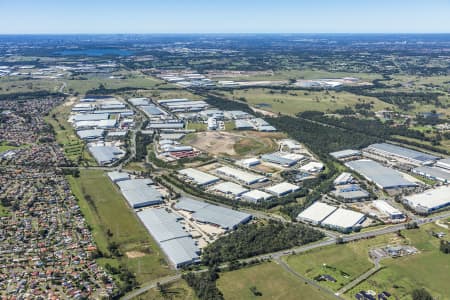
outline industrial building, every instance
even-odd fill
[[[252,217],[252,215],[227,208],[187,198],[182,198],[176,203],[175,208],[177,209],[184,210],[192,213],[192,218],[198,222],[212,225],[221,227],[222,229],[229,230],[236,228],[240,224],[244,224],[250,221]]]
[[[450,206],[450,186],[442,186],[437,188],[427,190],[421,193],[416,194],[404,197],[403,202],[419,213],[430,213],[437,210]]]
[[[104,136],[104,130],[102,129],[90,129],[86,130],[81,130],[77,131],[77,135],[78,135],[80,139],[87,140],[93,140],[101,138]]]
[[[201,100],[192,101],[187,99],[170,99],[166,100],[158,100],[158,103],[163,106],[168,108],[171,112],[175,113],[176,112],[189,112],[200,111],[207,108],[209,106],[205,101]]]
[[[173,213],[169,213],[164,209],[145,209],[137,213],[137,215],[153,238],[158,244],[165,254],[170,262],[177,268],[200,262],[200,250],[196,244],[195,240],[183,229],[184,225],[179,222],[180,218]]]
[[[297,216],[297,220],[302,222],[314,224],[312,225],[320,225],[321,222],[329,216],[335,211],[336,211],[337,207],[331,206],[322,202],[317,201],[311,205],[303,211]]]
[[[450,170],[450,158],[445,158],[447,159],[442,159],[438,161],[437,160],[436,166],[444,169]]]
[[[143,98],[131,98],[127,100],[133,105],[136,106],[142,106],[150,104],[150,100],[147,98],[141,97]]]
[[[168,114],[167,113],[155,105],[151,104],[147,104],[149,105],[144,105],[139,107],[147,116],[151,118],[152,117],[164,115]]]
[[[281,197],[299,190],[300,188],[296,185],[287,182],[283,182],[267,188],[265,190],[270,193],[276,196]]]
[[[370,193],[365,190],[358,185],[356,184],[349,184],[345,185],[341,185],[337,186],[336,187],[335,191],[332,192],[336,198],[345,202],[351,202],[364,200],[370,198]]]
[[[256,158],[249,158],[247,159],[243,159],[236,162],[236,164],[247,168],[258,165],[260,164],[260,160]]]
[[[379,143],[377,144],[373,144],[362,150],[365,152],[371,153],[389,159],[398,159],[405,162],[420,166],[421,165],[430,165],[434,163],[438,158],[438,157],[428,154],[414,150],[390,144],[386,143]]]
[[[343,232],[349,232],[358,228],[359,228],[366,218],[364,214],[350,210],[341,208],[339,208],[321,222],[322,226],[323,226]]]
[[[418,185],[404,178],[400,173],[393,169],[384,166],[374,161],[366,159],[360,159],[362,160],[351,161],[346,163],[347,167],[360,174],[369,181],[375,183],[379,188],[387,190],[392,189],[397,189],[415,187]]]
[[[280,153],[273,153],[269,154],[265,154],[260,157],[263,161],[279,165],[285,167],[291,167],[295,165],[299,160],[300,159],[290,158],[284,156]]]
[[[267,181],[267,178],[261,175],[244,171],[236,168],[233,168],[226,166],[216,169],[217,173],[228,177],[233,178],[247,185],[251,185],[257,183]]]
[[[249,202],[256,203],[267,200],[273,197],[273,195],[267,193],[259,190],[251,190],[241,195],[241,199]]]
[[[239,197],[249,190],[235,183],[231,182],[223,182],[215,185],[211,188],[212,190],[220,192],[227,195],[231,195],[235,197]]]
[[[89,151],[92,155],[99,165],[103,165],[110,164],[118,160],[124,156],[125,152],[119,148],[114,146],[89,146],[88,149]]]
[[[160,192],[150,185],[150,184],[154,183],[149,179],[131,179],[127,180],[121,181],[116,182],[120,189],[123,195],[128,202],[131,207],[135,209],[147,206],[159,204],[163,202],[163,198]]]
[[[252,130],[254,128],[252,123],[250,121],[243,119],[236,119],[235,122],[235,129],[238,130]]]
[[[347,184],[352,183],[353,179],[354,179],[351,173],[345,172],[343,172],[333,181],[334,185],[343,185]]]
[[[110,178],[112,182],[116,183],[120,181],[128,180],[130,179],[130,175],[128,173],[124,172],[112,171],[107,173],[108,177]]]
[[[301,144],[294,140],[290,139],[284,139],[279,142],[280,146],[281,149],[286,148],[290,151],[292,152],[301,150],[302,148]]]
[[[436,167],[422,166],[416,168],[412,170],[412,172],[417,174],[428,178],[446,183],[450,183],[450,170],[447,170],[442,168]]]
[[[203,186],[212,184],[220,180],[219,179],[219,178],[215,176],[209,174],[192,168],[189,168],[178,171],[178,173],[186,177],[193,182],[198,185]]]
[[[345,159],[362,156],[361,155],[361,151],[357,150],[349,149],[345,149],[347,150],[343,150],[330,153],[330,155],[336,159],[340,160]]]
[[[324,164],[319,162],[313,162],[315,161],[311,162],[310,162],[305,165],[301,166],[299,169],[302,171],[310,173],[317,173],[323,170],[324,168]]]
[[[372,203],[379,211],[387,215],[392,221],[405,219],[405,215],[399,210],[395,208],[385,201],[383,200],[374,200]]]
[[[86,121],[92,121],[105,120],[109,119],[109,114],[105,113],[89,113],[87,114],[77,114],[75,115],[71,118],[73,122]]]

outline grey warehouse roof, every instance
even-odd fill
[[[136,213],[142,222],[147,229],[173,264],[178,267],[187,264],[198,261],[200,251],[195,242],[189,234],[183,230],[183,225],[178,222],[178,218],[175,214],[170,213],[163,209],[146,209]]]
[[[357,150],[349,149],[345,149],[347,150],[338,151],[330,153],[330,155],[337,159],[353,156],[356,156],[361,155],[361,151]]]
[[[438,157],[421,152],[406,148],[386,143],[380,143],[378,144],[374,144],[369,146],[368,149],[390,153],[397,156],[410,159],[412,160],[419,161],[424,163],[428,161],[434,161],[438,159]]]
[[[151,186],[148,185],[153,182],[149,179],[129,179],[131,180],[120,181],[116,183],[120,188],[122,193],[132,208],[137,208],[157,204],[161,203],[163,201],[161,193]]]
[[[270,162],[275,163],[282,165],[288,165],[288,166],[296,164],[297,161],[292,159],[286,158],[274,153],[270,153],[272,154],[266,154],[261,156],[261,158],[262,160]]]
[[[187,198],[183,198],[176,204],[176,208],[177,208],[193,212],[192,217],[196,220],[200,222],[214,224],[219,226],[225,229],[231,229],[242,223],[248,222],[252,217],[252,215],[245,213],[226,208],[211,204],[204,203],[202,202]]]
[[[118,159],[118,156],[122,154],[123,152],[122,150],[114,146],[91,146],[93,147],[89,147],[89,150],[95,159],[99,164],[103,164],[110,163]]]
[[[417,184],[409,181],[402,177],[400,173],[393,169],[385,167],[377,162],[370,160],[363,159],[361,160],[351,161],[346,164],[348,167],[360,174],[370,181],[372,181],[380,187],[384,189],[404,187],[410,187],[417,186]]]

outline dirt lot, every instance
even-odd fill
[[[128,258],[137,258],[145,256],[146,254],[142,252],[138,251],[129,251],[125,253]]]
[[[245,156],[252,156],[277,150],[277,145],[275,141],[277,139],[283,138],[285,134],[277,133],[269,133],[249,131],[235,132],[226,132],[222,131],[218,132],[214,131],[207,131],[190,134],[185,138],[184,143],[188,144],[202,151],[207,152],[212,155]]]

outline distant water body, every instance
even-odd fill
[[[98,48],[94,49],[83,49],[69,50],[65,50],[57,52],[58,55],[65,56],[81,56],[79,55],[86,56],[129,56],[133,54],[133,52],[128,50],[118,49],[105,49]]]

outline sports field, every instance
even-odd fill
[[[218,287],[224,295],[224,298],[228,300],[266,299],[277,300],[308,300],[312,299],[317,300],[321,300],[332,299],[315,288],[303,282],[296,278],[291,274],[285,271],[278,265],[274,263],[265,263],[263,264],[225,273],[221,273],[217,283]],[[262,296],[255,296],[250,288],[255,287],[257,291],[261,292]]]

